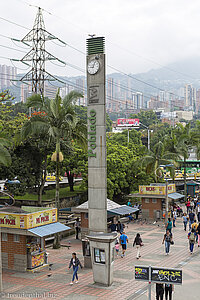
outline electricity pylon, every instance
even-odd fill
[[[32,86],[32,92],[39,94],[44,95],[45,81],[57,81],[63,82],[51,74],[46,71],[45,66],[45,61],[57,61],[65,65],[65,62],[59,59],[50,53],[45,49],[45,45],[46,41],[57,40],[62,43],[66,45],[67,44],[47,31],[45,28],[42,12],[42,10],[39,6],[35,20],[33,28],[21,41],[22,43],[31,44],[31,50],[19,61],[27,65],[31,66],[31,70],[22,77],[20,81],[24,83],[31,82]]]

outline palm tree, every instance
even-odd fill
[[[171,154],[170,152],[166,152],[165,149],[164,144],[160,141],[157,143],[156,143],[151,151],[148,151],[147,155],[146,155],[139,161],[143,164],[142,165],[146,167],[146,171],[148,175],[149,174],[153,173],[155,178],[155,182],[157,182],[157,179],[159,176],[162,177],[162,171],[160,166],[163,165],[169,164],[173,164],[175,163],[173,159],[171,158]]]
[[[185,202],[187,198],[187,194],[186,175],[186,161],[189,157],[189,152],[191,149],[195,149],[197,156],[198,157],[199,157],[200,151],[200,137],[198,128],[192,129],[191,128],[191,124],[189,123],[184,126],[182,124],[178,124],[176,128],[175,129],[176,143],[174,146],[174,150],[175,148],[178,154],[179,152],[179,157],[183,159],[184,173],[184,188]]]
[[[81,94],[75,91],[71,92],[62,99],[59,94],[59,89],[54,100],[53,99],[44,98],[39,95],[33,95],[27,99],[27,106],[30,107],[35,108],[37,111],[33,113],[31,118],[27,121],[23,127],[22,136],[27,137],[32,134],[32,135],[36,134],[37,135],[46,134],[49,139],[49,143],[54,142],[56,146],[55,151],[52,156],[52,160],[56,162],[56,186],[55,201],[59,216],[60,201],[59,200],[59,187],[60,167],[60,163],[63,159],[63,155],[61,151],[61,145],[63,142],[66,146],[71,147],[71,143],[72,139],[76,139],[78,143],[85,146],[86,144],[86,136],[87,128],[84,122],[79,119],[75,111],[75,106],[76,100],[82,96]]]

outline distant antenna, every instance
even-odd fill
[[[66,43],[62,41],[47,31],[46,31],[45,27],[42,13],[42,9],[38,6],[38,11],[35,20],[33,28],[21,41],[23,43],[32,43],[31,50],[19,61],[27,65],[32,66],[30,71],[23,76],[20,81],[24,83],[32,82],[32,92],[39,94],[44,95],[44,85],[45,81],[58,81],[64,84],[64,82],[60,80],[45,70],[45,61],[59,61],[60,63],[65,65],[65,63],[45,50],[45,45],[46,41],[53,40],[57,40],[66,45]]]
[[[96,35],[97,34],[88,34],[89,37],[94,38]]]

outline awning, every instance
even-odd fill
[[[117,215],[126,215],[134,213],[139,210],[139,209],[131,207],[126,205],[122,205],[122,206],[112,209],[108,210],[109,215],[110,214]]]
[[[42,237],[50,235],[61,232],[65,231],[70,229],[70,227],[64,225],[59,222],[55,222],[57,223],[53,223],[37,227],[30,229],[28,229],[28,233],[29,232],[37,236]]]
[[[168,194],[168,197],[174,200],[177,200],[182,198],[185,196],[183,194],[177,193],[176,192],[174,193]]]

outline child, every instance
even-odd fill
[[[118,238],[116,241],[115,248],[117,256],[118,256],[119,252],[119,248],[120,246]]]

